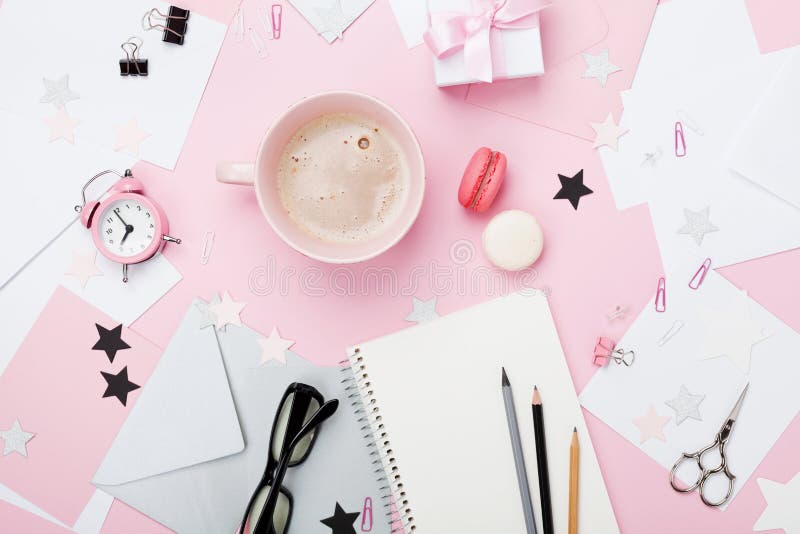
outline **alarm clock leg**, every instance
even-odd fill
[[[126,283],[128,282],[128,264],[124,264],[122,265],[123,273],[123,282]]]
[[[165,234],[166,235],[163,235],[162,239],[167,242],[173,242],[177,244],[181,244],[181,239],[170,236]]]

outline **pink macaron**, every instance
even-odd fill
[[[486,147],[481,147],[474,154],[470,160],[463,174],[458,193],[458,198],[461,205],[468,209],[478,212],[483,212],[487,210],[494,200],[499,191],[504,179],[507,165],[507,160],[505,155],[497,151],[493,151]]]

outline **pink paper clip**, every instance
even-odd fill
[[[598,366],[603,366],[607,365],[609,361],[613,361],[617,364],[623,364],[627,366],[633,365],[635,358],[635,351],[626,351],[621,348],[616,348],[615,341],[609,338],[603,336],[599,337],[594,350],[593,359],[593,363]]]
[[[688,285],[692,290],[697,290],[704,280],[710,268],[711,262],[711,258],[706,258],[703,262],[690,281]]]
[[[373,506],[371,497],[366,497],[364,503],[362,511],[361,532],[369,532],[372,530],[373,520]]]
[[[272,29],[273,39],[280,39],[281,34],[282,20],[282,4],[273,4],[271,7],[271,13]]]
[[[655,299],[655,308],[656,312],[663,313],[666,309],[666,300],[665,283],[665,279],[663,276],[659,278],[656,296]]]
[[[676,157],[682,157],[686,156],[686,146],[683,128],[683,124],[679,121],[675,123],[675,153]]]

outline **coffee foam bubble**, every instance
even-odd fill
[[[301,127],[287,144],[280,158],[278,170],[278,188],[281,201],[291,219],[308,233],[322,240],[334,242],[360,242],[377,236],[396,219],[406,199],[409,177],[407,162],[394,138],[377,123],[363,116],[350,113],[334,113],[320,116]]]

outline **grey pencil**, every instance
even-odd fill
[[[520,436],[512,394],[511,386],[504,368],[502,368],[502,390],[507,420],[512,447],[516,472],[523,508],[527,534],[537,534],[532,503]]]

